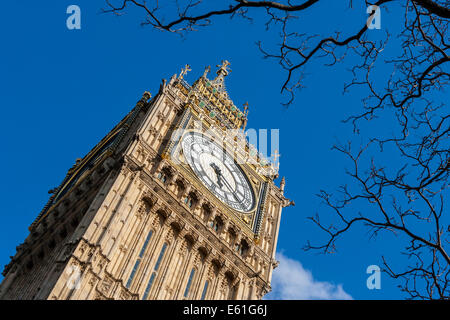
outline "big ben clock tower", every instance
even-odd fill
[[[247,120],[248,109],[241,110],[234,105],[227,93],[224,80],[229,73],[228,62],[224,60],[213,80],[208,79],[209,67],[191,87],[184,79],[188,66],[178,75],[174,75],[169,82],[163,81],[158,93],[152,98],[148,91],[125,118],[83,158],[76,161],[59,187],[52,190],[50,199],[31,226],[29,235],[3,271],[4,279],[0,286],[0,299],[260,299],[271,289],[270,284],[273,270],[277,265],[275,254],[282,208],[293,203],[284,197],[284,178],[279,187],[274,184],[278,168],[262,156],[247,140],[244,133]]]

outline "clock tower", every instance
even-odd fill
[[[212,81],[208,78],[209,66],[200,78],[191,85],[184,81],[189,65],[168,81],[163,80],[158,93],[153,97],[146,91],[133,109],[83,158],[76,161],[58,188],[49,191],[52,195],[46,205],[29,228],[30,233],[3,271],[4,279],[0,286],[0,299],[260,299],[271,289],[270,284],[273,270],[277,265],[275,254],[282,208],[294,203],[284,197],[284,177],[279,187],[274,184],[277,174],[277,164],[270,162],[249,143],[244,132],[247,122],[248,106],[241,110],[232,102],[226,90],[224,81],[229,72],[228,61],[223,61]]]

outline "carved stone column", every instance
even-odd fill
[[[188,195],[191,190],[192,186],[189,184],[187,185],[186,186],[186,187],[182,195],[181,200],[183,200],[184,202],[184,200]]]
[[[196,207],[195,205],[194,211],[199,217],[200,215],[200,211],[202,206],[205,202],[205,198],[202,194],[198,199],[197,202]]]
[[[227,234],[230,222],[228,218],[227,220],[225,220],[221,231],[219,236],[220,238],[220,239],[224,240],[226,238],[226,234]]]
[[[169,180],[168,183],[169,188],[173,186],[175,184],[177,177],[178,179],[179,173],[177,172],[175,172]]]

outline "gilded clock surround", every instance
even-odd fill
[[[283,196],[285,184],[284,179],[279,187],[274,184],[278,166],[269,162],[246,142],[242,130],[247,125],[248,103],[241,112],[231,100],[225,88],[225,77],[230,73],[229,63],[225,61],[217,70],[217,76],[212,80],[208,79],[209,66],[199,79],[190,86],[184,78],[191,67],[186,66],[179,75],[163,82],[153,100],[147,91],[133,109],[103,140],[69,170],[61,185],[51,191],[52,195],[47,204],[30,227],[30,234],[3,271],[5,278],[0,286],[0,299],[261,299],[269,290],[273,270],[278,264],[275,253],[282,208],[293,204]],[[249,213],[243,213],[232,209],[215,197],[186,164],[179,163],[171,157],[179,145],[174,133],[177,129],[202,131],[221,138],[223,143],[236,154],[236,159],[254,191],[255,206]],[[70,285],[76,269],[80,280],[77,289]],[[238,130],[238,135],[226,135],[231,130]],[[103,150],[112,140],[112,144]]]
[[[257,209],[256,205],[252,210],[245,213],[240,212],[235,210],[231,208],[221,201],[203,184],[192,170],[187,163],[178,164],[173,162],[170,157],[166,157],[166,160],[173,166],[178,166],[178,168],[182,170],[184,174],[188,175],[193,183],[197,190],[201,190],[202,193],[210,195],[208,197],[209,201],[214,202],[214,205],[222,212],[228,212],[230,217],[233,221],[235,223],[241,227],[243,232],[244,232],[250,237],[256,240],[259,236],[253,232],[252,227],[253,222],[255,217],[254,216]],[[255,183],[254,179],[248,179],[248,180],[255,195],[259,195],[260,188],[260,184]],[[181,147],[177,145],[172,152],[176,152],[176,149]],[[247,174],[248,174],[246,170],[241,166],[242,170]]]

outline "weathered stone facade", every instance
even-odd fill
[[[129,114],[84,158],[76,162],[59,188],[54,190],[49,202],[30,228],[30,234],[4,270],[5,278],[0,287],[0,299],[260,299],[269,291],[272,272],[276,266],[275,253],[282,208],[292,203],[283,196],[284,182],[280,189],[272,182],[276,175],[264,174],[269,167],[257,162],[242,166],[250,181],[258,201],[253,213],[241,215],[229,208],[208,192],[188,168],[171,160],[170,153],[173,148],[173,133],[175,129],[196,129],[195,121],[201,121],[206,128],[220,133],[222,129],[198,104],[198,95],[183,79],[184,72],[179,76],[163,82],[157,95],[152,100],[147,92]],[[231,117],[227,126],[245,126],[246,119]],[[236,152],[247,158],[249,150],[244,146]],[[218,92],[217,103],[226,98],[223,93]],[[199,81],[206,81],[206,73]],[[210,99],[216,99],[213,90]]]

